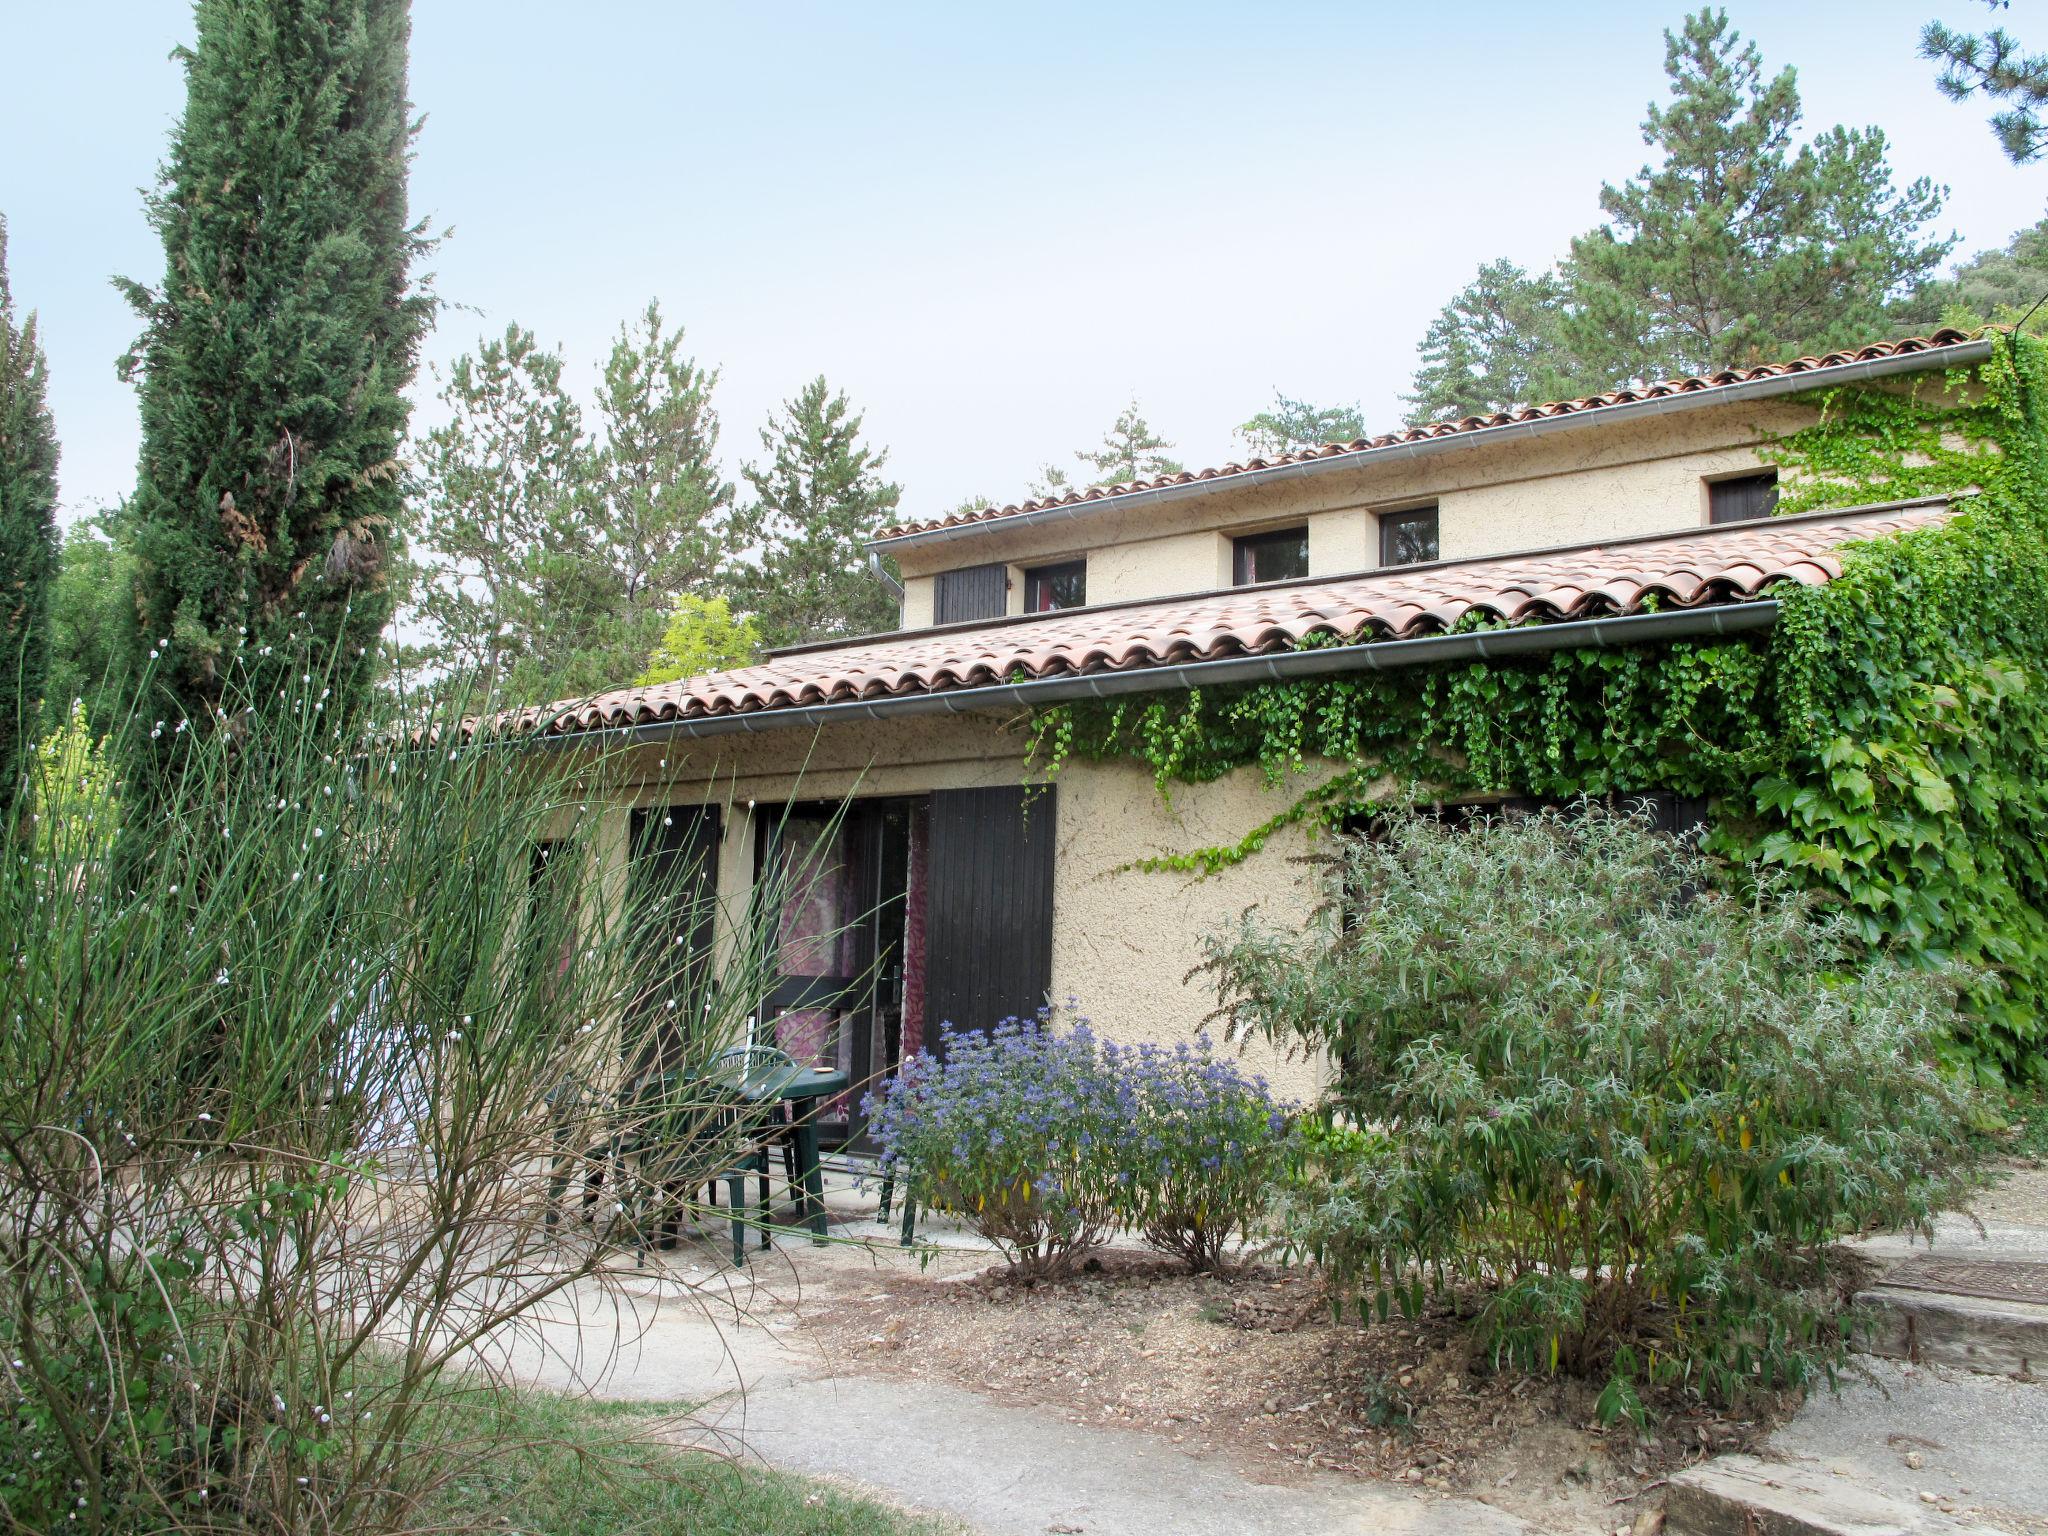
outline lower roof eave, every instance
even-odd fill
[[[632,745],[936,714],[962,714],[1145,693],[1523,655],[1586,647],[1614,647],[1753,632],[1771,627],[1778,617],[1779,601],[1765,598],[1654,612],[1292,650],[1204,661],[1062,675],[1023,681],[722,714],[705,714],[542,736],[542,744],[562,748]]]

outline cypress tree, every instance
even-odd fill
[[[0,217],[0,832],[10,825],[21,783],[26,750],[32,744],[49,648],[49,594],[56,567],[57,442],[46,401],[47,363],[38,341],[36,318],[32,312],[17,323],[6,269],[6,221]]]
[[[160,793],[178,718],[203,731],[229,703],[330,690],[321,707],[343,731],[368,701],[375,643],[391,611],[403,512],[399,450],[410,410],[404,395],[435,300],[412,270],[432,243],[407,212],[407,171],[415,125],[406,96],[409,0],[198,0],[195,44],[181,52],[189,98],[147,209],[165,247],[166,275],[157,289],[119,280],[146,325],[122,366],[139,385],[143,438],[135,493],[123,516],[136,563],[131,661],[153,681],[123,745],[130,795]]]

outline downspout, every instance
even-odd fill
[[[905,593],[904,584],[890,573],[885,566],[881,553],[873,546],[869,546],[867,552],[867,567],[869,572],[893,595],[900,605]]]
[[[1774,598],[1727,605],[1352,644],[1164,666],[1153,666],[888,697],[706,716],[542,737],[542,744],[555,747],[627,745],[932,714],[957,714],[1000,708],[1031,708],[1076,700],[1364,671],[1392,670],[1438,663],[1523,656],[1583,647],[1605,648],[1761,631],[1776,623],[1780,605]]]

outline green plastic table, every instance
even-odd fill
[[[787,1102],[793,1107],[793,1130],[801,1193],[799,1219],[809,1225],[815,1242],[825,1242],[827,1230],[816,1121],[818,1103],[848,1091],[850,1076],[842,1070],[793,1065],[749,1073],[734,1084],[740,1096],[752,1104]]]

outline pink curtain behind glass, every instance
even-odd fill
[[[846,950],[853,937],[847,925],[848,870],[837,846],[826,846],[827,823],[792,819],[783,829],[782,858],[796,885],[785,900],[778,933],[782,973],[787,976],[844,975],[849,967]],[[830,1010],[809,1009],[787,1012],[775,1021],[776,1044],[802,1064],[839,1067],[848,1044],[840,1038],[837,1015]]]

